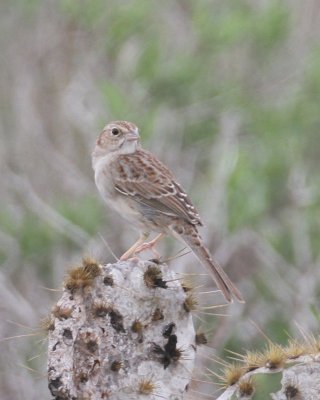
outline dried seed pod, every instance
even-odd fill
[[[137,319],[135,319],[132,324],[131,327],[131,329],[133,332],[141,334],[143,329],[143,325],[141,321]]]
[[[58,318],[61,320],[70,318],[72,314],[73,309],[70,307],[63,307],[56,305],[52,308],[52,313],[54,317]]]
[[[81,289],[87,287],[91,287],[95,278],[101,274],[101,269],[99,265],[94,263],[95,264],[87,264],[79,266],[74,267],[69,270],[66,278],[64,282],[64,287],[72,292],[76,290]]]
[[[122,366],[122,362],[119,360],[114,360],[111,365],[110,368],[113,372],[118,372],[121,368]]]
[[[141,394],[145,395],[149,395],[154,393],[157,387],[157,385],[149,378],[144,378],[140,380],[138,384],[138,392]]]
[[[152,314],[152,321],[157,321],[162,320],[164,319],[164,315],[160,308],[156,308]]]
[[[197,309],[198,305],[198,301],[195,295],[191,293],[187,293],[187,295],[183,304],[183,307],[185,311],[189,313],[189,312],[194,311]]]
[[[253,395],[254,391],[254,387],[251,376],[247,378],[245,377],[238,382],[238,389],[240,397],[250,397]]]
[[[195,338],[195,342],[197,346],[198,344],[198,346],[207,344],[208,342],[207,338],[204,332],[199,331],[199,332],[196,333]]]
[[[94,317],[98,318],[102,318],[106,317],[106,316],[110,310],[110,306],[106,302],[99,300],[93,304],[92,310]]]
[[[148,266],[147,270],[144,273],[143,278],[146,286],[151,289],[159,287],[160,288],[167,288],[167,283],[163,280],[162,273],[160,267],[151,265],[152,266]]]

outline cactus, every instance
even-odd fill
[[[226,389],[217,399],[220,400],[263,398],[269,398],[273,400],[287,400],[291,399],[302,400],[314,400],[320,398],[320,343],[318,338],[312,336],[305,337],[304,341],[290,340],[288,345],[285,347],[275,344],[270,341],[263,352],[250,352],[240,357],[240,362],[236,364],[232,363],[226,366],[219,377],[221,382]],[[281,389],[272,394],[273,389],[270,388],[269,392],[259,396],[260,387],[258,378],[259,376],[273,373],[277,373],[281,374]]]
[[[63,293],[59,301],[52,308],[50,315],[42,325],[47,329],[49,339],[48,362],[49,389],[56,400],[86,400],[105,399],[118,400],[166,398],[172,400],[184,399],[191,381],[197,346],[207,343],[206,335],[201,330],[195,333],[191,313],[198,308],[198,300],[187,282],[180,282],[176,275],[163,264],[135,259],[100,266],[94,259],[85,258],[80,266],[72,268],[66,276]],[[303,342],[291,339],[285,348],[270,341],[261,352],[249,351],[243,355],[233,354],[238,362],[226,364],[220,374],[216,374],[225,390],[217,400],[267,398],[275,400],[300,399],[311,400],[320,398],[320,339],[305,335]],[[271,385],[268,393],[261,394],[259,377],[273,374],[281,374],[281,390],[275,389]]]
[[[92,400],[99,399],[154,399],[158,397],[175,400],[183,399],[191,379],[197,342],[190,310],[192,303],[188,294],[175,275],[167,266],[136,259],[112,264],[100,265],[93,259],[84,259],[81,265],[70,270],[65,280],[63,293],[60,299],[53,308],[47,324],[49,341],[48,360],[48,369],[49,389],[56,400],[71,399]]]

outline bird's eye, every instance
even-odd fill
[[[118,128],[113,128],[111,131],[111,133],[115,136],[119,134],[120,132]]]

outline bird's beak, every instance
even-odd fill
[[[130,131],[132,132],[127,133],[126,138],[127,141],[139,141],[140,137],[139,133],[135,131]]]

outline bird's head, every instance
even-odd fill
[[[138,129],[136,125],[130,122],[124,121],[113,121],[105,126],[97,139],[96,144],[94,151],[97,155],[103,156],[109,153],[113,152],[117,152],[120,154],[130,154],[135,152],[140,145],[140,138]]]

